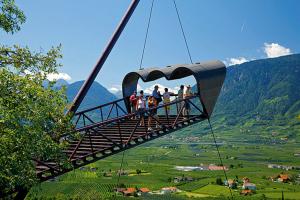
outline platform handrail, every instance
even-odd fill
[[[88,112],[95,110],[111,105],[119,102],[125,100],[125,98],[121,98],[121,99],[114,100],[114,101],[99,105],[100,106],[96,106],[88,109],[82,110],[78,112],[77,112],[73,115],[75,116]]]
[[[89,125],[83,126],[85,127],[76,128],[75,131],[79,132],[84,130],[96,127],[101,126],[115,122],[119,121],[120,120],[133,117],[138,115],[139,113],[137,110],[136,112],[127,114],[126,115],[118,116],[114,118],[109,119],[104,121],[98,122]],[[159,105],[159,106],[151,108],[147,108],[143,111],[141,112],[144,114],[153,110],[154,110],[166,107],[172,105],[180,103],[184,101],[189,101],[192,99],[199,97],[199,95],[195,95],[182,99],[178,100],[177,98],[176,100],[169,103]],[[202,110],[202,114],[204,114],[203,112]],[[192,103],[191,101],[190,103]]]

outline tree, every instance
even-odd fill
[[[21,24],[25,23],[26,19],[26,18],[24,14],[15,4],[14,0],[0,0],[0,28],[7,32],[8,33],[12,33],[12,34],[20,30],[20,24]]]
[[[63,57],[60,52],[61,46],[54,47],[47,52],[31,52],[27,46],[23,48],[17,45],[12,47],[0,45],[0,147],[0,197],[12,191],[26,191],[37,182],[34,159],[49,160],[54,160],[64,165],[66,160],[61,150],[66,145],[58,142],[63,133],[71,132],[72,128],[70,121],[70,117],[64,114],[67,104],[67,100],[64,89],[60,90],[53,90],[51,86],[55,83],[50,81],[49,87],[43,87],[43,84],[46,80],[48,74],[57,72],[57,68],[61,66],[57,60]],[[25,17],[22,11],[18,9],[13,0],[0,0],[0,27],[7,33],[14,33],[20,30],[20,24],[25,23]]]
[[[217,178],[216,179],[216,184],[219,185],[223,185],[223,182],[221,178],[219,177]]]
[[[142,171],[140,169],[136,169],[136,174],[139,174],[137,175],[141,174]]]

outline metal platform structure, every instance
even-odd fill
[[[73,118],[75,128],[74,132],[78,133],[82,137],[78,140],[71,134],[66,134],[61,138],[61,142],[65,141],[69,144],[63,152],[68,159],[70,166],[67,167],[54,161],[40,161],[36,160],[36,173],[38,178],[42,181],[50,179],[68,172],[72,170],[142,144],[146,142],[185,128],[186,127],[202,121],[208,119],[211,115],[221,89],[226,73],[226,67],[221,61],[212,61],[198,64],[169,66],[161,69],[157,68],[146,69],[128,73],[123,80],[123,92],[124,98],[102,105],[81,111],[76,113]],[[141,113],[130,113],[128,97],[137,87],[139,77],[144,81],[153,81],[164,77],[169,80],[180,79],[188,76],[195,76],[197,92],[191,97],[180,100],[176,98],[168,104],[163,104],[153,108],[147,109]],[[191,113],[183,113],[186,104],[190,104],[191,108]],[[154,129],[149,132],[147,122],[149,117],[153,120],[150,126]],[[141,126],[141,114],[145,116],[144,119],[145,123]],[[157,109],[158,116],[155,116],[151,110]],[[170,107],[171,112],[167,113],[167,107]]]

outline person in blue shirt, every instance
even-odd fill
[[[162,100],[162,95],[161,95],[159,90],[158,92],[159,86],[157,85],[155,85],[154,89],[152,93],[152,95],[155,99],[157,103],[157,106]]]

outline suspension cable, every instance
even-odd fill
[[[193,64],[192,58],[191,55],[187,41],[183,27],[180,16],[175,0],[173,0],[174,5],[177,15],[178,20],[180,25],[181,31],[182,32],[185,43],[186,49],[187,49],[187,53],[188,53],[191,64]]]
[[[124,149],[122,156],[121,164],[120,165],[118,177],[117,182],[117,187],[119,187],[119,183],[121,174],[121,172],[123,165],[125,153],[126,149]]]
[[[208,122],[210,127],[211,133],[213,137],[214,143],[216,147],[218,154],[218,158],[219,156],[220,163],[222,166],[225,177],[225,178],[228,184],[228,180],[227,174],[225,169],[225,165],[224,167],[223,163],[219,149],[216,141],[215,134],[214,134],[210,120],[210,118],[208,118]],[[231,188],[229,187],[229,183],[228,186],[230,192],[231,198],[233,200],[233,196]]]
[[[141,71],[142,67],[143,61],[145,49],[146,48],[146,44],[148,36],[149,29],[151,20],[153,7],[154,3],[154,0],[152,0],[151,8],[150,9],[150,13],[149,15],[147,27],[144,41],[142,53],[140,62],[140,66],[139,68]]]

